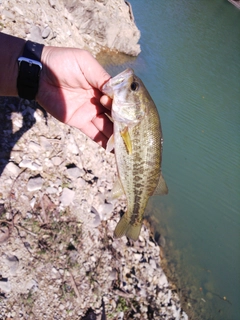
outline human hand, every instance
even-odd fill
[[[38,93],[36,99],[39,104],[49,113],[62,122],[78,128],[85,134],[105,148],[107,141],[112,134],[113,127],[111,122],[105,113],[110,114],[112,100],[106,96],[102,94],[101,89],[104,83],[107,82],[110,76],[90,53],[84,50],[71,48],[64,48],[45,46],[42,53],[41,61],[43,65],[43,69],[41,73]]]

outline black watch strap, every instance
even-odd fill
[[[19,97],[30,100],[34,100],[38,91],[39,81],[39,76],[42,69],[41,58],[42,51],[44,45],[36,43],[28,40],[25,44],[22,56],[18,58],[19,67],[19,71],[18,75],[17,84],[18,93]]]

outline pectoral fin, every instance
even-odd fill
[[[164,179],[162,175],[162,173],[161,173],[158,184],[153,194],[153,196],[156,195],[164,195],[168,194],[168,188]]]
[[[107,142],[106,149],[107,152],[111,152],[114,148],[114,138],[113,133]]]
[[[105,113],[105,114],[109,119],[111,122],[114,122],[112,118],[109,114]]]
[[[132,146],[131,139],[129,134],[128,127],[126,127],[120,132],[121,136],[122,137],[126,147],[128,154],[131,154],[132,152]]]

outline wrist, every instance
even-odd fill
[[[44,45],[31,41],[27,41],[24,47],[22,56],[18,58],[19,69],[17,81],[17,88],[19,97],[30,100],[35,100],[39,87],[39,79],[42,69],[41,56]]]
[[[17,88],[16,84],[18,75],[18,59],[22,54],[24,46],[26,41],[22,39],[18,38],[2,33],[0,33],[0,44],[1,42],[0,51],[1,70],[0,75],[0,95],[5,96],[18,96]]]

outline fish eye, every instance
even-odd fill
[[[139,87],[139,84],[137,82],[133,81],[131,84],[131,90],[133,91],[137,91]]]

